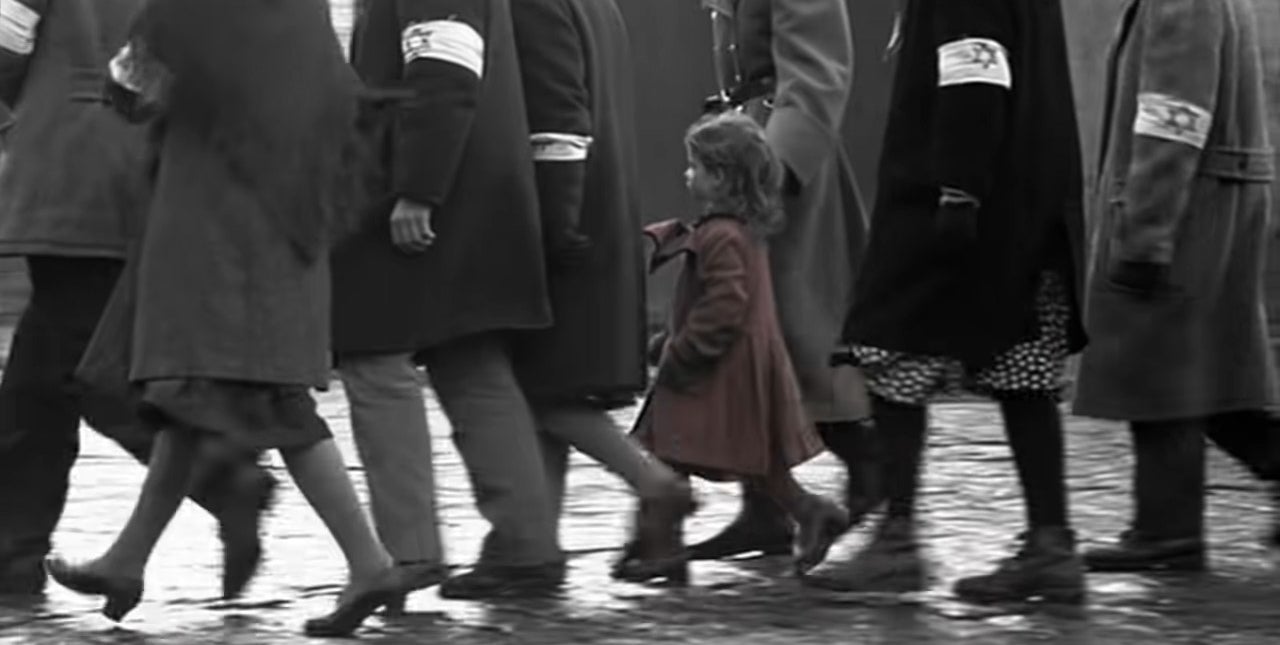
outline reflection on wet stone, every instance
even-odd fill
[[[1273,601],[1278,578],[1259,539],[1268,520],[1265,496],[1236,466],[1214,453],[1209,508],[1214,572],[1193,577],[1090,576],[1090,604],[1085,608],[981,607],[953,601],[947,590],[955,578],[981,571],[1005,553],[1022,523],[1022,509],[996,409],[988,404],[962,403],[937,407],[926,469],[922,532],[935,575],[929,591],[909,597],[859,596],[801,588],[784,558],[693,564],[693,585],[685,590],[658,589],[611,581],[608,566],[626,532],[632,501],[622,482],[595,464],[575,456],[561,540],[572,555],[570,581],[563,598],[489,605],[439,600],[432,589],[414,594],[404,619],[370,621],[360,637],[375,643],[734,643],[919,643],[967,641],[986,643],[1270,643],[1280,636],[1280,616]],[[286,483],[266,523],[267,562],[244,599],[226,604],[218,599],[219,547],[212,519],[188,503],[157,549],[143,605],[117,628],[98,615],[97,603],[54,586],[42,603],[0,606],[0,643],[293,643],[305,618],[328,609],[344,573],[341,556],[277,462],[272,465]],[[84,454],[73,473],[71,500],[55,540],[58,551],[79,556],[101,550],[124,522],[145,472],[108,441],[85,429]],[[1118,426],[1073,419],[1069,429],[1073,511],[1083,539],[1106,539],[1121,531],[1128,514],[1128,439]],[[486,526],[474,510],[465,473],[449,439],[449,426],[435,401],[429,402],[450,562],[461,564],[473,559]],[[737,510],[734,486],[699,484],[704,507],[690,524],[690,541],[711,534]],[[321,395],[322,409],[350,460],[353,479],[363,488],[342,393],[337,389]],[[841,486],[839,466],[825,455],[799,469],[802,482],[833,495]],[[837,569],[866,539],[865,528],[839,542],[829,561]]]

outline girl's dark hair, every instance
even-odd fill
[[[782,223],[781,192],[784,170],[767,143],[763,128],[751,118],[738,112],[731,111],[705,117],[690,127],[684,140],[691,157],[697,160],[717,178],[716,191],[709,204],[713,211],[741,217],[752,231],[762,238],[776,232]]]

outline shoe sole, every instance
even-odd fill
[[[1203,572],[1207,570],[1207,557],[1202,554],[1194,554],[1154,560],[1140,561],[1098,561],[1085,558],[1085,564],[1087,571],[1095,573],[1141,573],[1145,572],[1192,573]]]

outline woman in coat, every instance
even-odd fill
[[[99,336],[85,365],[107,365],[94,357],[128,346],[128,380],[136,389],[144,419],[157,434],[148,473],[134,511],[116,539],[100,557],[77,565],[52,557],[46,565],[54,580],[76,591],[105,597],[104,614],[118,622],[140,602],[147,561],[185,494],[196,452],[213,437],[254,449],[278,449],[296,483],[340,546],[350,575],[331,614],[307,622],[306,632],[315,635],[347,635],[402,588],[401,573],[378,541],[349,479],[340,453],[308,390],[329,382],[328,246],[346,226],[334,214],[344,212],[345,181],[356,138],[357,83],[342,59],[325,4],[318,0],[155,0],[141,9],[128,44],[111,63],[114,97],[133,106],[132,114],[158,117],[156,171],[150,208],[130,281],[124,282],[102,328],[129,330],[124,338]]]
[[[1205,567],[1204,516],[1204,435],[1264,479],[1280,479],[1280,454],[1276,423],[1264,411],[1274,403],[1275,378],[1267,341],[1262,279],[1268,236],[1274,157],[1268,134],[1255,18],[1250,0],[1138,0],[1128,6],[1110,63],[1111,84],[1099,175],[1086,322],[1093,342],[1081,361],[1076,414],[1128,422],[1135,452],[1134,486],[1135,512],[1131,527],[1116,546],[1090,551],[1087,562],[1095,571]]]
[[[966,578],[955,585],[958,595],[977,600],[1021,600],[1039,595],[1076,603],[1084,596],[1084,580],[1067,513],[1062,422],[1057,402],[1064,381],[1066,357],[1084,344],[1077,300],[1082,228],[1079,150],[1062,15],[1057,1],[1027,3],[1022,0],[908,0],[901,16],[901,40],[870,241],[845,331],[852,361],[862,366],[872,395],[876,426],[883,445],[887,512],[872,542],[858,557],[853,579],[825,581],[840,588],[896,591],[920,588],[925,578],[914,530],[919,465],[925,445],[928,403],[938,394],[965,387],[998,400],[1022,486],[1029,524],[1020,552],[989,575]]]
[[[538,203],[547,258],[546,268],[555,323],[551,328],[517,334],[513,348],[517,374],[539,421],[552,498],[558,514],[562,504],[570,446],[577,449],[624,478],[643,502],[659,513],[692,506],[690,489],[674,471],[650,457],[614,424],[607,411],[611,408],[632,405],[647,383],[645,356],[645,285],[631,82],[631,59],[625,26],[614,0],[512,0],[512,11],[539,195]]]
[[[770,244],[771,271],[776,290],[778,314],[809,416],[827,445],[850,470],[846,502],[855,522],[879,502],[868,441],[867,407],[863,385],[855,369],[829,365],[830,350],[837,342],[865,244],[866,219],[841,135],[853,80],[853,44],[845,0],[716,0],[702,2],[711,11],[715,64],[720,92],[709,100],[707,109],[742,109],[764,124],[769,142],[785,167],[784,228]],[[746,552],[788,553],[793,531],[784,513],[760,491],[744,485],[744,506],[736,520],[717,536],[690,548],[694,559],[718,558]]]
[[[0,387],[0,595],[38,593],[47,581],[41,564],[66,503],[69,475],[78,454],[81,421],[115,441],[143,464],[148,460],[153,442],[126,397],[80,391],[72,378],[122,272],[127,246],[146,208],[145,131],[120,119],[101,99],[106,63],[120,46],[140,0],[14,0],[0,3],[0,135],[5,155],[0,164],[0,256],[24,257],[32,293],[16,329]],[[253,573],[261,556],[257,523],[275,482],[253,462],[253,454],[201,455],[190,497],[217,517],[224,546],[224,596],[236,596]],[[232,477],[203,476],[230,470]]]

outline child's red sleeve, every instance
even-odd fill
[[[666,355],[658,375],[659,383],[681,390],[686,389],[699,378],[709,373],[721,357],[727,353],[742,334],[747,318],[750,296],[748,281],[746,241],[735,236],[712,232],[697,251],[695,266],[701,291],[684,320],[680,322],[669,342]]]

